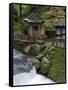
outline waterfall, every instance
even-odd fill
[[[53,81],[49,79],[42,75],[38,74],[37,73],[35,68],[32,64],[31,58],[30,58],[26,55],[15,49],[13,49],[13,82],[14,86],[19,85],[25,85],[38,84],[52,83],[55,83]]]
[[[15,49],[13,49],[13,73],[14,75],[17,74],[24,72],[30,72],[31,71],[33,67],[31,58],[30,58],[22,53]]]

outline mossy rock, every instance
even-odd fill
[[[53,56],[55,51],[55,47],[51,46],[46,46],[48,47],[44,48],[42,52],[44,55],[45,56],[46,56],[50,61]]]
[[[34,58],[32,58],[32,62],[36,69],[37,71],[40,67],[40,61],[38,59]]]
[[[47,51],[48,51],[49,54],[54,54],[55,48],[56,47],[50,46]]]
[[[55,47],[51,46],[47,46],[46,48],[43,48],[43,52],[46,52],[44,53],[49,52],[56,50],[55,49]]]
[[[42,63],[49,64],[50,63],[48,59],[45,57],[44,56],[41,60]]]
[[[36,44],[32,44],[29,50],[29,54],[33,56],[35,56],[39,54],[40,50],[40,46]]]
[[[46,75],[47,73],[48,75],[49,68],[50,67],[46,64],[43,65],[41,62],[41,70],[40,68],[41,73]]]
[[[48,59],[45,57],[43,57],[40,64],[40,69],[41,73],[46,75],[48,72],[50,67],[50,63]]]
[[[29,45],[25,47],[24,50],[25,53],[29,53],[29,51],[31,47],[31,45]]]

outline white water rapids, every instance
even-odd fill
[[[38,75],[34,66],[32,66],[31,59],[17,50],[15,48],[13,51],[13,56],[14,62],[13,67],[14,65],[13,69],[14,73],[13,78],[13,82],[14,86],[19,85],[26,85],[39,84],[46,84],[55,83],[55,82],[42,75],[39,74]]]

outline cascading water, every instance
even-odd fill
[[[36,69],[35,68],[32,64],[32,62],[31,58],[24,54],[23,54],[17,50],[15,49],[13,49],[13,84],[16,85],[25,85],[36,84],[40,84],[51,83],[55,83],[53,81],[47,78],[42,75],[36,73]]]
[[[31,72],[29,71],[33,68],[31,59],[25,55],[20,52],[17,52],[19,51],[14,49],[13,52],[13,64],[14,62],[13,67],[14,65],[13,73],[14,75],[17,74],[24,72]]]
[[[18,84],[16,83],[21,84],[22,81],[22,85],[23,84],[27,84],[27,82],[28,82],[36,76],[36,70],[34,66],[32,64],[31,58],[30,58],[27,56],[18,51],[19,50],[13,49],[13,68],[14,80],[14,84]],[[19,77],[18,78],[18,76],[19,76]],[[24,80],[22,80],[22,79],[23,79]]]

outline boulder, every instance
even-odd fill
[[[31,47],[31,45],[29,45],[25,47],[24,50],[25,53],[29,53],[29,51]]]
[[[35,56],[39,54],[40,50],[40,46],[36,44],[32,44],[29,50],[29,54],[33,56]]]
[[[49,64],[50,63],[48,59],[45,57],[44,56],[41,60],[41,62],[46,63],[44,64]]]
[[[55,50],[56,49],[52,46],[51,45],[48,49],[48,53],[53,54]]]
[[[40,67],[40,61],[38,59],[34,58],[32,58],[32,62],[36,69],[37,71]]]
[[[40,68],[41,73],[46,75],[47,74],[49,70],[50,64],[49,60],[45,57],[44,57],[41,59]]]
[[[30,55],[35,56],[39,54],[40,50],[40,46],[37,44],[33,44],[29,45],[24,48],[24,52]]]

